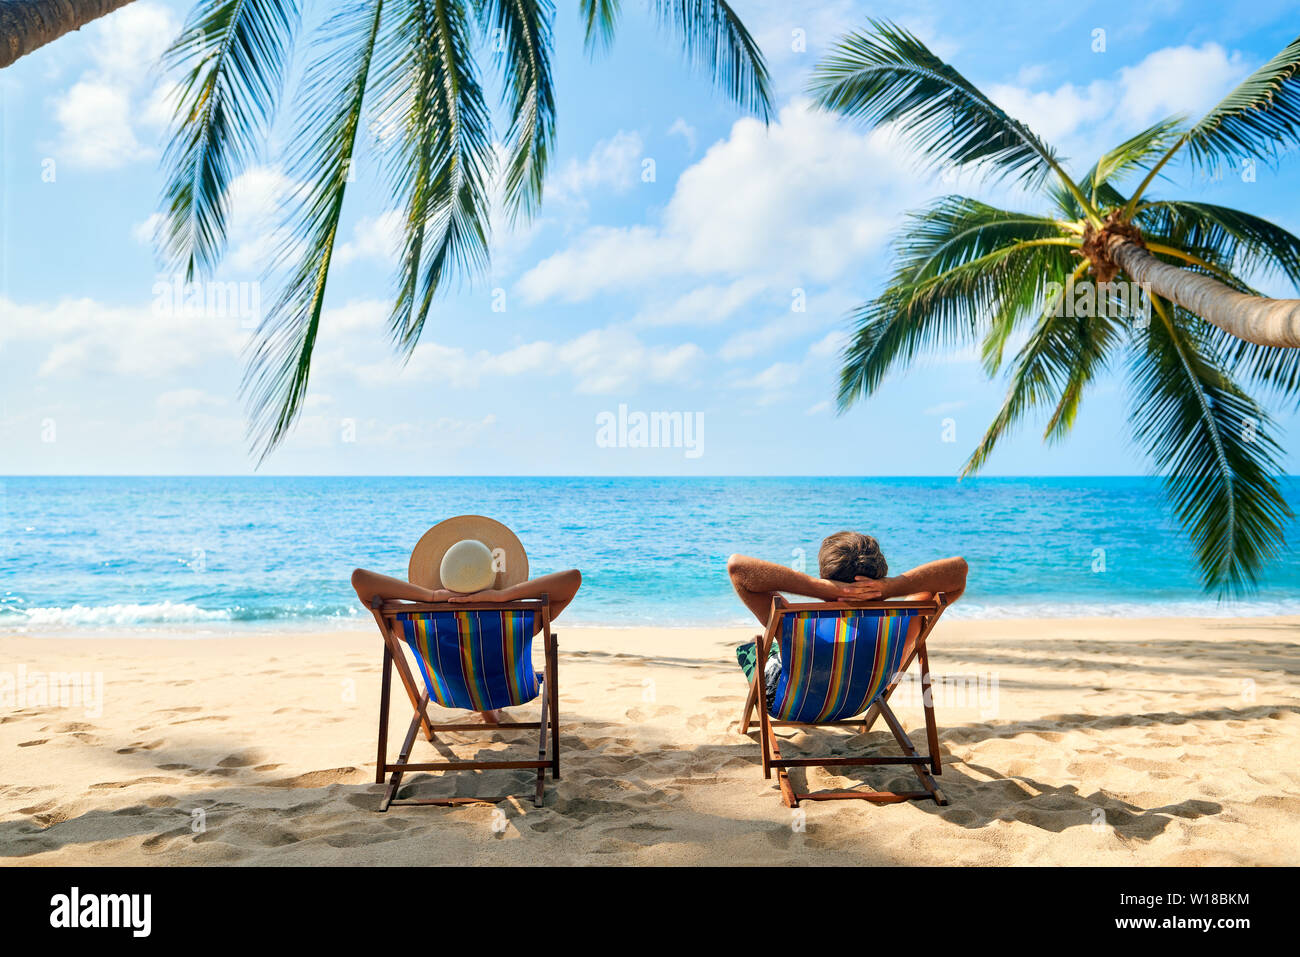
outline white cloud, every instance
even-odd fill
[[[287,176],[279,167],[261,165],[250,167],[235,178],[228,188],[228,252],[223,261],[224,269],[246,275],[262,275],[284,250],[288,249],[290,257],[301,243],[284,224],[283,209],[298,199],[305,185]]]
[[[721,323],[765,291],[766,281],[756,277],[746,277],[727,284],[712,284],[698,287],[670,301],[660,301],[641,309],[633,320],[633,325],[646,326],[703,325]]]
[[[597,143],[585,160],[570,159],[548,182],[545,187],[547,198],[565,202],[580,202],[588,192],[602,187],[624,192],[638,180],[643,147],[641,136],[637,132],[620,130],[613,136]]]
[[[1192,121],[1198,118],[1245,76],[1249,68],[1240,53],[1229,53],[1216,43],[1206,43],[1197,48],[1187,45],[1155,50],[1137,64],[1120,68],[1113,79],[1098,79],[1083,87],[1065,83],[1050,91],[1032,91],[1025,82],[990,86],[988,93],[997,104],[1080,163],[1091,163],[1099,152],[1166,117],[1180,113]]]
[[[1062,144],[1078,129],[1094,124],[1114,110],[1118,93],[1113,83],[1094,81],[1086,87],[1077,87],[1069,82],[1052,91],[1032,91],[1020,86],[998,84],[990,87],[988,91],[990,98],[1011,116],[1024,123],[1049,144]]]
[[[0,298],[0,312],[6,319],[0,326],[0,343],[25,343],[43,352],[36,374],[50,377],[108,373],[125,376],[155,378],[211,361],[214,356],[237,356],[248,334],[237,317],[175,315],[163,308],[107,306],[87,298],[64,300],[54,304],[22,305]]]
[[[831,358],[839,349],[845,335],[837,330],[813,342],[800,357],[783,359],[772,363],[756,374],[738,374],[731,377],[731,387],[756,393],[755,404],[765,406],[789,399],[797,387],[810,372],[823,378],[827,389],[833,389],[835,380]],[[823,404],[819,402],[806,411],[806,415],[814,415],[824,411]]]
[[[144,245],[152,245],[158,228],[164,220],[164,216],[160,213],[154,213],[132,227],[131,234],[136,241]]]
[[[694,155],[697,144],[697,130],[682,117],[677,117],[666,131],[668,136],[681,136],[687,145],[688,154]]]
[[[1122,109],[1134,124],[1146,126],[1168,115],[1184,112],[1193,121],[1210,108],[1247,73],[1247,66],[1239,53],[1228,54],[1219,44],[1207,43],[1198,48],[1185,45],[1158,50],[1148,55],[1135,67],[1120,69],[1120,83],[1123,89]]]
[[[904,164],[903,155],[882,132],[863,134],[828,114],[811,111],[803,101],[785,107],[770,128],[750,118],[736,122],[728,139],[712,146],[702,159],[681,174],[660,226],[591,227],[573,245],[541,261],[521,277],[518,287],[528,303],[548,300],[581,301],[603,291],[618,290],[673,276],[767,276],[774,281],[830,281],[880,247],[901,213],[918,198],[916,177]]]
[[[137,140],[131,122],[130,91],[120,85],[94,80],[83,80],[74,84],[57,104],[55,118],[61,129],[61,138],[56,149],[56,159],[64,158],[78,165],[113,168],[154,154]]]
[[[442,383],[451,388],[470,389],[495,378],[528,374],[567,374],[573,378],[575,392],[597,394],[636,389],[642,384],[687,381],[704,354],[693,342],[671,346],[647,345],[626,327],[614,326],[591,330],[565,342],[534,341],[496,352],[483,349],[472,352],[460,347],[426,341],[417,345],[405,367],[390,358],[367,364],[330,360],[330,372],[349,373],[368,386],[396,385],[411,378]]]
[[[371,259],[387,264],[396,263],[401,252],[404,216],[400,210],[391,210],[372,217],[362,217],[354,227],[352,239],[339,245],[335,253],[337,264],[342,265],[362,259]]]
[[[785,316],[768,322],[762,325],[747,328],[734,334],[724,342],[719,351],[719,356],[724,360],[733,361],[752,357],[796,338],[804,332],[793,316]]]
[[[169,116],[156,88],[158,58],[179,31],[179,21],[169,8],[150,2],[137,2],[90,25],[92,64],[71,87],[54,101],[54,117],[59,131],[54,147],[55,158],[90,167],[113,168],[159,155],[154,147],[141,142],[137,126],[150,127],[149,144],[155,138],[157,126]]]
[[[827,334],[822,338],[813,343],[809,348],[809,355],[820,358],[835,356],[842,352],[848,340],[848,334],[841,330],[836,330]]]

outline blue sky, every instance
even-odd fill
[[[1201,112],[1295,35],[1295,19],[1286,2],[1107,4],[957,3],[735,3],[771,61],[778,114],[769,128],[743,116],[682,62],[677,46],[637,3],[628,5],[612,52],[593,60],[583,52],[576,3],[560,0],[555,32],[559,139],[543,209],[527,228],[496,224],[492,273],[448,291],[432,312],[420,346],[404,369],[388,349],[384,325],[393,272],[390,201],[363,157],[348,211],[306,411],[293,436],[261,469],[270,474],[955,474],[991,419],[1004,390],[969,353],[940,355],[895,376],[875,398],[838,417],[830,408],[847,308],[877,293],[890,266],[888,243],[904,212],[948,191],[1034,208],[1034,198],[917,171],[912,157],[888,138],[808,110],[799,91],[827,44],[873,15],[896,18],[1057,147],[1080,172],[1104,149],[1164,115]],[[274,298],[271,286],[258,287],[282,199],[294,189],[274,143],[235,186],[231,247],[217,278],[243,291],[245,304],[218,315],[161,314],[157,307],[172,276],[160,267],[148,238],[160,191],[166,82],[152,66],[190,5],[140,0],[0,73],[3,144],[0,219],[1,474],[251,473],[238,385],[251,314]],[[1150,465],[1129,439],[1123,377],[1115,374],[1096,385],[1067,441],[1047,448],[1032,421],[994,454],[987,474],[1136,474]],[[1300,165],[1293,160],[1246,183],[1233,174],[1215,183],[1178,170],[1160,189],[1251,210],[1300,232]],[[626,412],[679,412],[701,425],[695,456],[680,448],[610,448],[597,441],[598,416]],[[1296,415],[1277,408],[1287,470],[1300,471]],[[1266,292],[1295,295],[1278,280],[1262,279]],[[1105,30],[1105,52],[1094,52],[1096,30]]]

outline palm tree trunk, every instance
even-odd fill
[[[71,31],[79,29],[86,24],[131,2],[131,0],[0,0],[0,68],[7,67],[20,58]]]
[[[1160,261],[1145,249],[1131,241],[1117,237],[1110,247],[1110,256],[1134,281],[1149,286],[1150,290],[1196,314],[1234,337],[1262,345],[1289,348],[1300,348],[1300,299],[1274,299],[1243,294],[1211,277]]]

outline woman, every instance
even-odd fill
[[[550,620],[554,621],[572,601],[581,585],[581,573],[576,568],[528,579],[528,560],[521,543],[509,528],[483,516],[465,515],[443,521],[425,533],[413,551],[406,580],[359,568],[352,571],[351,582],[361,602],[369,608],[375,599],[455,604],[508,602],[548,596]],[[501,722],[505,716],[501,709],[475,713],[485,722]],[[538,615],[534,622],[533,634],[540,632],[544,624]]]

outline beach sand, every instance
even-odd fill
[[[21,678],[29,697],[0,705],[0,862],[7,864],[1131,864],[1300,864],[1300,618],[1191,620],[943,621],[931,641],[943,767],[940,783],[951,803],[807,802],[792,812],[760,770],[758,744],[735,730],[746,691],[731,649],[753,629],[559,628],[563,780],[548,783],[545,808],[531,807],[529,772],[407,776],[419,796],[516,792],[522,797],[494,806],[400,807],[375,814],[381,788],[373,783],[381,647],[374,631],[263,635],[191,640],[0,637],[0,695]],[[102,674],[103,700],[53,707],[30,698],[35,671]],[[916,781],[906,768],[864,768],[840,777],[816,768],[795,775],[801,790],[870,785],[911,789]],[[883,725],[865,737],[838,731],[783,733],[785,751],[894,745]],[[535,756],[534,732],[447,736],[461,757],[509,748]],[[900,719],[916,741],[925,739],[919,697],[911,684],[894,697]],[[409,705],[395,681],[392,756],[409,720]],[[414,760],[438,760],[434,746],[419,739]],[[536,720],[530,705],[516,719]]]

